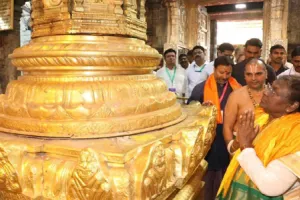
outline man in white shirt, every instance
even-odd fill
[[[227,56],[231,58],[233,61],[233,54],[234,50],[235,50],[233,45],[229,43],[223,43],[220,45],[219,46],[217,50],[217,57],[223,56]],[[214,71],[214,61],[213,61],[209,63],[208,63],[206,67],[210,70],[207,70],[213,73]]]
[[[293,75],[300,76],[300,46],[296,47],[293,51],[292,54],[291,54],[293,67],[285,71],[277,76],[278,78],[285,75]]]
[[[190,63],[189,64],[188,58],[186,54],[182,54],[180,55],[179,56],[179,60],[178,60],[181,67],[185,69],[187,69]]]
[[[184,97],[186,92],[186,77],[185,70],[181,67],[178,65],[176,65],[176,51],[173,49],[169,49],[164,52],[165,66],[158,70],[156,74],[157,77],[163,79],[167,85],[169,91],[176,93],[177,96]]]
[[[193,54],[194,62],[191,63],[186,71],[187,76],[188,86],[187,90],[188,92],[187,96],[188,98],[191,94],[195,86],[200,83],[204,81],[208,78],[209,75],[213,73],[213,69],[208,69],[206,66],[205,55],[205,51],[204,47],[200,46],[195,46],[192,51],[193,51]]]

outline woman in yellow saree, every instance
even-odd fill
[[[288,199],[288,195],[292,199],[300,199],[300,105],[300,77],[292,76],[283,76],[274,82],[272,86],[266,87],[260,104],[265,113],[254,119],[254,111],[247,111],[241,117],[237,139],[241,148],[237,150],[228,168],[220,186],[217,199],[222,200],[275,200]]]

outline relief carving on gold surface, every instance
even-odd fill
[[[0,147],[0,199],[3,200],[27,200],[31,199],[27,197],[22,194],[22,190],[16,171],[8,159],[8,157],[6,153],[3,148]]]
[[[176,170],[175,172],[177,180],[176,181],[176,187],[181,188],[186,182],[198,167],[200,162],[203,157],[203,136],[204,134],[203,129],[198,126],[192,126],[187,128],[181,129],[178,133],[173,136],[174,143],[171,147],[175,154]]]
[[[78,141],[66,140],[66,142],[60,142],[61,146],[46,144],[50,141],[38,140],[33,144],[39,144],[34,148],[17,146],[18,140],[25,142],[19,137],[11,142],[1,141],[0,146],[6,145],[7,151],[13,152],[14,165],[19,165],[19,171],[14,170],[1,148],[0,174],[9,174],[12,181],[0,185],[0,194],[7,199],[31,199],[42,198],[54,200],[83,200],[116,199],[122,200],[135,199],[167,199],[172,193],[184,188],[186,184],[192,184],[194,189],[187,189],[186,193],[180,193],[178,199],[183,200],[188,199],[192,195],[196,195],[196,188],[198,192],[202,186],[194,183],[193,174],[197,173],[200,180],[205,170],[205,164],[204,157],[214,136],[215,117],[210,115],[216,112],[214,108],[197,106],[190,109],[194,112],[193,118],[183,126],[171,127],[158,131],[138,135],[106,139],[83,140],[85,146],[95,145],[90,148],[83,148],[77,147]],[[125,150],[127,145],[133,147],[120,154],[111,153],[106,148],[107,154],[103,153],[104,149],[100,150],[98,148],[107,143],[113,150],[116,139],[118,146],[122,144]],[[5,176],[1,176],[1,183],[5,181]],[[6,188],[15,188],[13,193]],[[192,177],[193,184],[189,182]],[[20,174],[19,180],[16,173]]]
[[[32,16],[33,38],[40,36],[44,36],[66,34],[94,33],[100,35],[114,34],[132,36],[146,40],[146,30],[145,9],[145,0],[74,0],[33,0],[32,3],[33,8]]]
[[[140,199],[155,199],[159,195],[160,195],[170,187],[173,185],[175,180],[173,176],[174,168],[174,157],[173,152],[165,148],[161,142],[157,142],[151,147],[145,171],[143,172],[142,181],[142,186],[141,184],[142,189]]]
[[[72,174],[68,188],[68,194],[67,199],[70,200],[78,199],[79,200],[85,200],[112,199],[111,185],[108,182],[101,170],[100,164],[98,158],[97,153],[90,149],[86,149],[81,151],[78,165],[75,168]]]
[[[110,36],[105,37],[91,36],[56,36],[35,39],[28,45],[14,51],[11,56],[13,64],[23,70],[26,74],[10,84],[7,89],[7,94],[0,96],[0,112],[4,114],[0,123],[1,127],[9,130],[13,129],[19,133],[30,132],[31,135],[60,137],[98,137],[103,134],[111,136],[120,132],[133,131],[145,129],[168,123],[175,123],[184,119],[180,106],[176,102],[176,96],[172,93],[168,92],[163,81],[148,73],[159,60],[160,55],[143,41],[123,38],[121,45],[119,38]],[[114,51],[109,54],[111,45],[115,46]],[[84,50],[89,48],[89,53],[85,55]],[[84,76],[83,71],[92,75]],[[135,72],[138,75],[130,75]],[[90,43],[82,42],[86,40]]]

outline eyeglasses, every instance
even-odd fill
[[[269,96],[278,96],[285,99],[288,99],[289,98],[288,94],[287,96],[281,95],[276,93],[271,85],[272,84],[267,83],[265,88],[266,90],[269,94]]]
[[[269,82],[267,85],[266,83],[266,87],[265,87],[268,92],[273,96],[276,95],[276,92],[275,92]]]

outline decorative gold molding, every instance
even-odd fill
[[[120,35],[134,37],[141,39],[146,40],[146,24],[144,15],[145,11],[144,5],[145,1],[144,0],[138,1],[132,0],[126,1],[114,0],[110,1],[106,0],[101,1],[95,0],[91,1],[79,0],[33,0],[32,3],[33,10],[32,15],[33,38],[43,36],[57,35],[76,34],[116,35]]]
[[[26,199],[31,200],[40,198],[52,200],[60,199],[64,200],[77,199],[81,200],[100,199],[166,199],[173,195],[178,199],[186,199],[195,198],[200,192],[203,184],[198,184],[206,170],[207,164],[203,157],[207,149],[203,148],[204,141],[212,141],[216,130],[207,128],[215,123],[215,115],[205,115],[215,113],[215,107],[210,107],[193,106],[183,109],[183,113],[187,113],[188,117],[180,123],[169,127],[136,135],[110,138],[77,140],[67,139],[63,140],[59,139],[29,138],[8,134],[0,133],[1,140],[0,142],[1,152],[8,152],[0,159],[1,171],[6,170],[8,165],[10,170],[3,173],[10,180],[15,180],[17,190],[11,194],[0,181],[0,194],[4,194],[8,197],[15,197],[11,199]],[[202,122],[203,126],[195,125]]]

